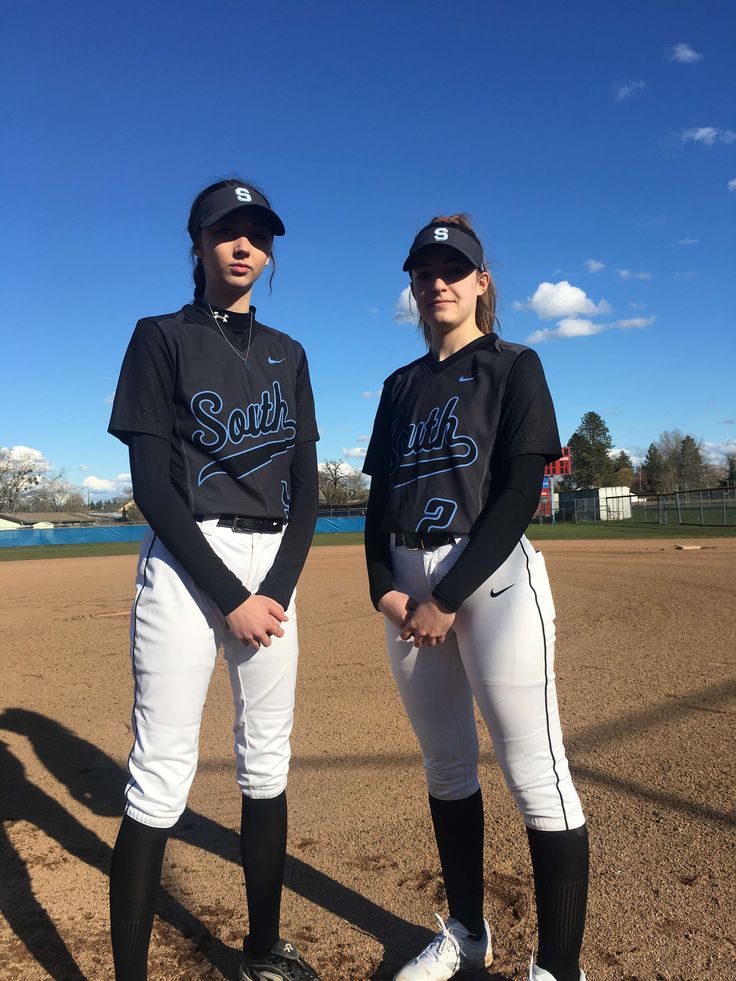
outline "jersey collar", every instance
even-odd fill
[[[437,361],[430,351],[425,355],[423,362],[427,370],[433,374],[439,374],[455,365],[466,357],[472,355],[479,350],[489,349],[499,352],[499,337],[492,332],[470,342],[442,361]]]

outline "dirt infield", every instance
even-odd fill
[[[544,547],[558,611],[557,669],[568,752],[591,829],[592,883],[584,962],[590,981],[688,981],[736,978],[736,886],[734,708],[736,700],[736,540],[700,541],[701,549],[676,551],[672,542],[547,542]],[[0,978],[110,979],[106,876],[121,809],[132,690],[126,646],[135,558],[119,557],[0,564],[3,692],[0,720],[0,806],[3,822],[0,893]],[[300,677],[289,794],[290,832],[282,927],[330,981],[386,979],[429,938],[433,910],[445,911],[417,747],[399,704],[384,657],[380,619],[367,602],[361,548],[314,548],[300,586]],[[239,804],[231,758],[231,695],[221,658],[210,690],[202,732],[200,767],[187,810],[168,847],[151,955],[150,979],[235,978],[245,920],[237,835]],[[536,932],[524,830],[496,768],[487,734],[482,734],[487,833],[486,909],[494,934],[496,961],[484,978],[521,981]]]

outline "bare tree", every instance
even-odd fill
[[[659,492],[669,493],[676,490],[684,490],[702,485],[703,478],[702,441],[682,432],[678,429],[662,432],[656,444],[662,461],[662,485]]]
[[[65,471],[61,470],[58,474],[51,477],[42,477],[35,486],[25,491],[22,496],[23,504],[31,511],[79,511],[84,509],[85,505],[83,496],[75,486],[66,479]]]
[[[16,509],[23,494],[27,491],[37,486],[48,467],[47,462],[39,452],[23,446],[17,446],[10,448],[0,446],[0,510],[8,512]]]
[[[347,501],[352,502],[362,502],[367,500],[368,492],[368,485],[365,476],[359,471],[354,471],[347,476],[345,485],[345,489]]]
[[[320,466],[318,472],[319,489],[320,495],[331,506],[338,503],[342,503],[345,497],[345,486],[348,478],[343,460],[326,460]]]

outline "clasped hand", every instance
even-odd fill
[[[446,611],[433,598],[419,604],[409,595],[393,589],[385,594],[378,602],[379,611],[397,627],[403,640],[413,639],[414,646],[436,646],[444,642],[446,635],[454,623],[455,613]]]
[[[271,636],[281,638],[284,634],[281,624],[289,620],[282,605],[275,600],[263,595],[253,594],[225,618],[233,635],[246,646],[258,649],[262,645],[267,647],[271,645]]]

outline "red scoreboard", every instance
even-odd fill
[[[545,476],[563,476],[571,474],[571,463],[570,450],[568,446],[562,446],[562,456],[557,460],[546,465],[544,471]]]

